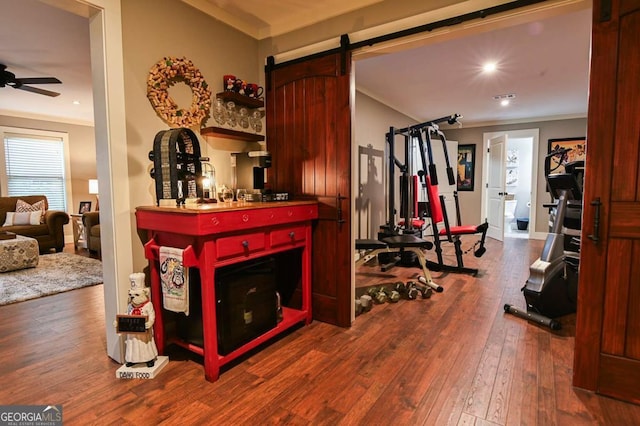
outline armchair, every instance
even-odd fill
[[[87,247],[90,252],[96,252],[100,257],[101,253],[100,226],[99,212],[87,212],[83,214],[82,220],[85,230],[86,239],[87,243]]]

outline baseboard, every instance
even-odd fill
[[[532,232],[530,235],[530,239],[541,240],[546,240],[548,233],[544,232]]]

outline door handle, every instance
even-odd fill
[[[345,223],[346,222],[343,218],[343,212],[341,204],[341,201],[347,197],[340,196],[342,195],[339,193],[336,198],[337,202],[337,219],[336,219],[339,224]]]
[[[595,245],[597,245],[599,241],[599,237],[600,215],[600,208],[602,204],[599,196],[590,203],[590,205],[595,207],[594,221],[593,226],[593,234],[589,234],[587,237],[594,242]]]

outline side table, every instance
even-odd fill
[[[71,219],[73,228],[74,246],[76,250],[79,248],[87,248],[86,231],[83,222],[83,214],[70,214]]]

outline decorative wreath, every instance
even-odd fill
[[[185,58],[165,57],[151,68],[147,82],[147,96],[151,104],[161,118],[172,127],[191,127],[199,124],[208,116],[211,105],[211,92],[201,73],[190,60]],[[183,82],[191,88],[193,96],[191,107],[187,110],[178,107],[175,101],[168,95],[168,88],[178,82]]]

